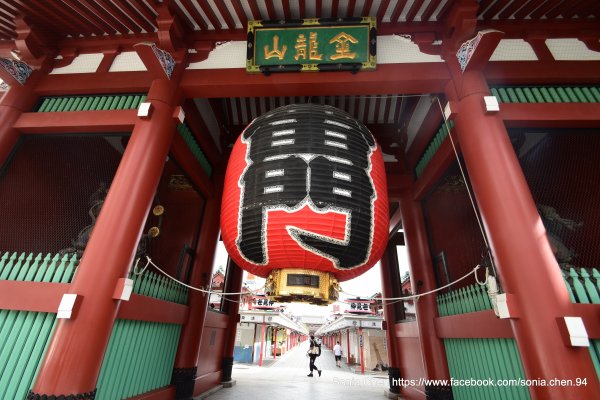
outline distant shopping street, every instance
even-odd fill
[[[235,364],[233,368],[233,378],[236,382],[235,387],[222,389],[211,395],[201,398],[209,400],[288,399],[329,399],[360,400],[377,397],[382,398],[384,390],[388,383],[388,378],[385,372],[364,375],[355,372],[346,363],[342,362],[341,368],[336,367],[335,360],[332,350],[323,346],[321,356],[317,358],[315,364],[323,371],[321,377],[315,372],[314,377],[307,377],[309,360],[306,354],[309,343],[306,341],[266,366],[260,367],[247,364]]]

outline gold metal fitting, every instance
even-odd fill
[[[153,238],[157,237],[160,233],[160,229],[158,227],[154,226],[155,227],[151,227],[148,231],[148,235]]]
[[[153,209],[152,211],[154,216],[159,216],[163,214],[165,210],[163,206],[161,205],[156,205]]]
[[[326,305],[335,302],[338,298],[339,290],[340,286],[338,281],[332,273],[315,270],[286,268],[288,269],[275,269],[271,271],[266,280],[265,288],[267,296],[277,302],[303,302],[318,305]]]

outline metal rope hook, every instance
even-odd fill
[[[138,271],[137,268],[140,258],[138,257],[136,260],[133,270],[134,275],[139,275],[143,274],[150,264],[150,260],[148,256],[146,256],[147,260],[146,264],[142,269],[141,271]]]

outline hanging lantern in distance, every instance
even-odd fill
[[[221,231],[223,240],[230,257],[242,268],[253,274],[267,278],[267,294],[276,301],[302,301],[317,304],[331,303],[338,298],[339,283],[362,274],[379,260],[386,246],[388,237],[388,204],[385,171],[381,151],[368,129],[348,114],[334,107],[310,104],[297,104],[277,108],[255,119],[242,133],[234,146],[226,173],[221,215]]]

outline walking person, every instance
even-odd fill
[[[321,348],[317,341],[315,340],[314,335],[310,335],[310,340],[309,349],[307,353],[310,359],[309,365],[310,373],[306,376],[313,377],[313,370],[317,370],[320,378],[322,372],[315,364],[315,359],[319,356],[321,352]]]
[[[341,368],[341,363],[342,349],[339,341],[338,340],[335,346],[334,344],[333,350],[334,356],[335,354],[336,366],[339,368]]]

